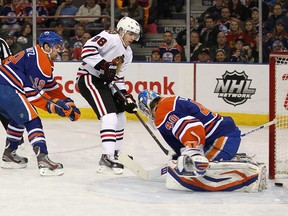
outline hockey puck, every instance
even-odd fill
[[[276,181],[275,186],[280,187],[284,186],[283,185],[283,183],[279,183],[277,182]]]

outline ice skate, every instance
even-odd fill
[[[13,150],[9,148],[6,148],[4,152],[2,158],[1,168],[10,169],[16,169],[25,168],[27,167],[28,159],[26,157],[22,157],[16,154],[16,150]]]
[[[39,171],[41,176],[56,176],[63,175],[63,165],[60,163],[56,163],[50,160],[48,156],[48,154],[40,153],[37,157]]]
[[[97,172],[102,173],[108,173],[112,171],[115,174],[119,175],[123,173],[124,167],[114,156],[110,156],[110,155],[103,154],[99,162],[99,166]]]

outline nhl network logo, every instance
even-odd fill
[[[217,78],[217,84],[214,93],[218,93],[218,98],[223,98],[223,100],[227,103],[235,106],[240,105],[246,102],[248,100],[246,99],[251,99],[251,96],[255,94],[256,90],[255,88],[250,88],[250,87],[252,80],[248,78],[244,71],[238,73],[235,69],[233,72],[226,71],[224,75],[222,77],[224,78]]]

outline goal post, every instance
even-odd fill
[[[269,97],[269,121],[276,119],[277,123],[269,127],[269,178],[272,179],[278,180],[282,183],[286,182],[288,179],[288,52],[272,52],[269,57],[269,86],[270,90]],[[281,182],[282,179],[284,182]]]

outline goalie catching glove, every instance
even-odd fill
[[[204,156],[204,153],[202,149],[194,148],[184,148],[186,149],[182,152],[181,156],[178,157],[177,164],[178,169],[183,176],[199,177],[204,175],[206,171],[209,167],[209,163],[208,159]]]
[[[101,74],[99,75],[101,79],[102,79],[108,83],[111,83],[113,80],[116,74],[117,68],[117,64],[114,62],[107,62],[104,60],[103,60],[98,64],[100,64],[100,68]]]
[[[67,117],[71,114],[72,110],[72,106],[71,108],[65,101],[54,98],[51,98],[49,102],[47,102],[46,107],[47,111],[51,114],[51,113],[55,113],[62,117]]]
[[[137,111],[137,107],[136,102],[132,95],[126,92],[128,91],[125,90],[121,90],[122,95],[126,98],[123,98],[117,91],[114,96],[115,96],[117,100],[125,111],[129,113],[136,113]]]
[[[80,118],[81,114],[80,110],[77,108],[74,102],[71,98],[67,98],[65,101],[67,105],[68,104],[72,109],[72,110],[71,114],[67,117],[72,121],[76,121]]]

